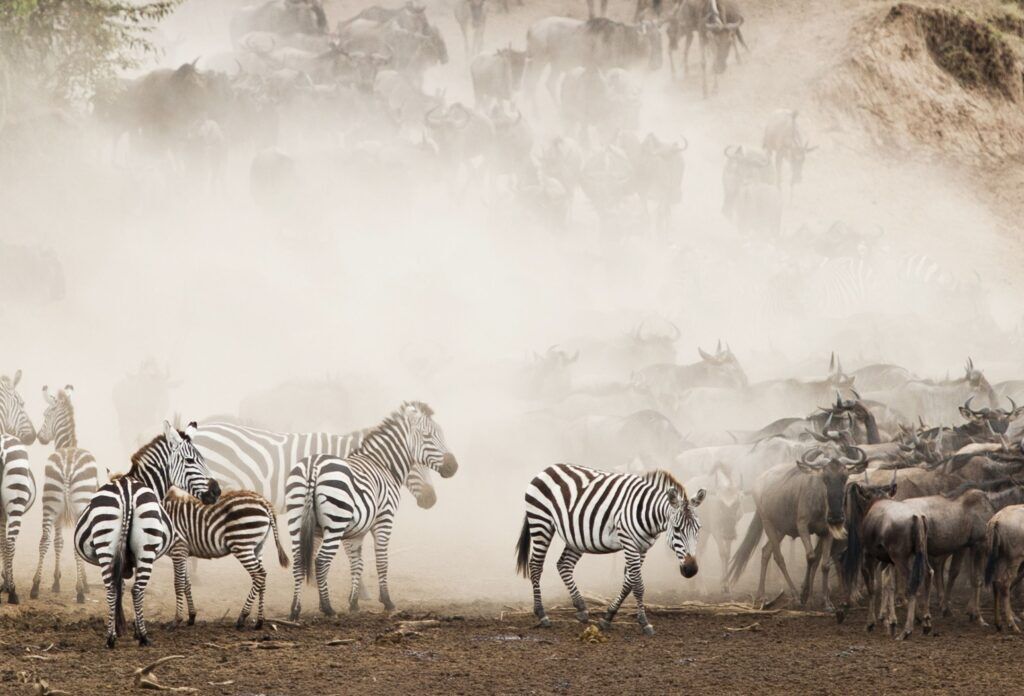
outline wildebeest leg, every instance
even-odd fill
[[[683,52],[683,62],[684,76],[688,76],[689,73],[688,68],[688,55],[693,39],[694,31],[690,31],[686,34]],[[702,40],[699,44],[702,51],[704,50]]]
[[[707,75],[706,64],[706,57],[707,45],[704,34],[702,33],[698,35],[699,43],[699,48],[701,56],[702,90],[703,97],[707,99],[708,93]]]
[[[721,582],[721,590],[723,594],[728,596],[730,593],[730,588],[728,582],[728,561],[732,554],[732,539],[722,539],[716,536],[716,543],[718,547],[720,559],[722,577]],[[699,554],[697,558],[702,558]]]
[[[759,605],[765,599],[765,585],[768,566],[772,555],[772,542],[770,539],[763,545],[759,582],[757,593],[755,599],[755,605]]]
[[[704,558],[704,550],[706,549],[710,533],[707,528],[702,528],[698,534],[696,548],[697,558],[701,559]],[[701,594],[706,596],[708,593],[707,581],[704,574],[699,574],[698,581]]]
[[[881,581],[884,587],[885,620],[888,626],[890,636],[896,636],[897,618],[895,606],[896,582],[897,574],[892,564],[888,564],[883,569],[881,575]]]
[[[812,546],[811,536],[809,531],[805,528],[798,528],[800,539],[804,546],[806,562],[805,576],[803,585],[800,596],[800,601],[802,605],[806,605],[809,600],[812,593],[812,587],[813,581],[821,555],[824,539],[823,537],[819,537],[817,544]]]
[[[920,588],[913,593],[907,593],[907,616],[905,626],[903,631],[897,638],[897,640],[903,640],[909,638],[913,632],[916,604]],[[894,567],[897,571],[894,576],[898,573],[905,587],[907,586],[911,571],[910,564],[913,563],[913,556],[909,556],[895,563]],[[894,611],[893,621],[897,620]]]
[[[971,592],[971,596],[968,608],[968,616],[970,620],[975,622],[982,626],[987,626],[987,622],[983,618],[980,611],[981,591],[984,564],[986,556],[983,544],[979,543],[973,548],[968,551],[971,555],[969,559],[971,563],[970,572]]]
[[[566,546],[557,563],[557,568],[560,576],[569,592],[571,599],[576,610],[576,616],[578,620],[585,624],[589,622],[589,615],[586,603],[575,582],[573,574],[575,566],[583,554]]]
[[[930,608],[930,598],[934,571],[928,563],[924,570],[923,586],[922,591],[923,614],[921,618],[922,630],[925,635],[930,634],[932,629],[932,618]]]
[[[866,630],[869,632],[873,631],[876,621],[876,611],[875,604],[879,603],[878,588],[875,581],[876,579],[877,562],[872,558],[865,558],[862,570],[862,576],[864,580],[867,599],[867,619]]]
[[[963,552],[957,552],[957,553],[943,557],[937,560],[935,567],[937,569],[938,581],[942,588],[942,594],[940,606],[943,616],[950,616],[952,612],[949,605],[954,585],[960,571],[963,558]],[[945,581],[943,581],[943,575],[945,572]]]
[[[601,16],[603,17],[607,17],[607,14],[608,0],[601,0]]]
[[[591,19],[595,18],[594,9],[594,0],[587,0],[588,16]]]
[[[822,549],[819,556],[821,567],[823,603],[824,609],[828,612],[833,612],[835,609],[831,601],[830,594],[829,576],[832,565],[832,550],[833,544],[831,535],[827,534],[821,541]]]
[[[778,531],[770,524],[765,521],[764,528],[771,544],[772,553],[777,565],[782,573],[784,578],[793,597],[799,597],[796,587],[789,574],[781,548],[781,544],[782,538]]]

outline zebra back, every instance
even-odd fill
[[[4,375],[0,376],[0,434],[6,434],[15,436],[25,445],[31,445],[35,441],[36,432],[25,410],[23,398],[17,393],[16,388],[21,378],[21,370],[17,370],[13,378]]]
[[[7,520],[6,537],[16,536],[21,524],[21,517],[34,503],[36,495],[35,480],[31,470],[26,446],[18,438],[11,435],[0,435],[0,499],[2,503],[0,512]]]

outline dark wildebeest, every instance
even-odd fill
[[[602,468],[634,473],[645,470],[669,466],[687,446],[684,438],[670,421],[661,413],[652,409],[644,409],[625,416],[606,415],[602,416],[590,415],[575,419],[568,425],[567,434],[575,460],[592,462]]]
[[[725,151],[726,162],[724,166],[722,179],[723,185],[723,200],[722,213],[727,217],[732,218],[737,208],[737,204],[741,193],[749,185],[757,184],[763,186],[771,185],[774,181],[770,158],[763,153],[755,150],[746,150],[741,146],[726,146]],[[743,196],[750,198],[749,192]]]
[[[867,464],[866,454],[859,448],[831,443],[807,449],[794,465],[786,463],[778,465],[760,475],[753,490],[756,512],[744,539],[733,558],[729,570],[729,584],[735,585],[763,534],[769,537],[762,550],[760,577],[756,601],[763,601],[768,563],[773,558],[781,571],[791,593],[806,605],[812,593],[812,585],[819,563],[824,559],[822,570],[822,589],[826,608],[831,609],[828,580],[831,558],[832,539],[845,539],[843,501],[845,486],[849,477],[862,472]],[[782,538],[799,537],[805,548],[807,568],[802,590],[799,596],[788,571],[781,549]],[[818,536],[817,546],[812,545],[811,534]]]
[[[526,392],[528,396],[545,401],[557,401],[571,393],[572,385],[571,366],[578,360],[580,354],[578,350],[572,356],[555,345],[550,347],[542,354],[533,351],[532,359],[528,365],[525,377]]]
[[[326,15],[321,0],[268,0],[264,2],[245,6],[238,9],[231,18],[230,29],[232,40],[237,43],[243,37],[253,32],[268,32],[282,36],[294,34],[324,34],[327,29]]]
[[[641,89],[626,71],[616,68],[604,71],[591,67],[578,67],[566,72],[560,88],[560,112],[566,130],[577,129],[580,138],[584,143],[591,142],[591,129],[596,130],[598,142],[608,144],[619,134],[635,130],[639,125],[639,115],[641,104]],[[624,151],[634,165],[632,153]],[[639,151],[639,143],[635,149]]]
[[[422,85],[423,73],[429,68],[438,64],[446,64],[448,60],[447,48],[439,29],[428,23],[421,29],[408,29],[399,19],[405,15],[400,13],[393,18],[383,23],[368,19],[354,19],[338,28],[338,41],[348,51],[382,52],[386,49],[392,57],[387,67],[410,77],[417,86]]]
[[[790,169],[790,187],[800,183],[806,155],[816,149],[816,146],[810,146],[804,140],[797,123],[797,110],[780,109],[773,113],[764,131],[762,147],[774,160],[776,186],[781,187],[783,162],[788,161]]]
[[[483,54],[475,56],[470,65],[470,72],[474,91],[475,105],[479,108],[484,108],[495,102],[510,101],[521,91],[526,63],[526,52],[513,50],[510,46],[488,54]]]
[[[587,67],[603,70],[618,68],[626,70],[641,69],[656,71],[661,67],[662,59],[661,33],[654,22],[644,22],[634,25],[626,25],[603,18],[597,18],[585,21],[561,17],[547,17],[532,24],[527,33],[527,64],[525,81],[528,97],[534,98],[535,86],[544,68],[548,66],[547,88],[553,99],[557,101],[558,79],[565,72],[577,67]]]
[[[19,368],[11,378],[5,375],[0,376],[0,433],[16,437],[24,446],[32,445],[36,439],[36,431],[24,407],[24,400],[17,391],[17,387],[21,379],[22,372]]]
[[[994,390],[982,372],[974,366],[972,359],[968,358],[963,377],[957,379],[933,380],[912,380],[892,389],[864,394],[865,398],[886,403],[899,412],[912,419],[921,418],[934,423],[949,423],[955,419],[960,405],[971,396],[987,402],[989,407],[997,407],[999,403]]]
[[[684,0],[677,4],[669,20],[666,33],[669,41],[668,53],[672,75],[676,74],[673,53],[678,47],[680,37],[686,37],[683,52],[684,74],[688,75],[688,56],[694,33],[698,34],[703,74],[705,69],[705,47],[711,48],[714,52],[717,86],[717,74],[724,72],[730,51],[735,48],[737,61],[740,61],[737,43],[747,48],[740,28],[743,22],[743,16],[737,5],[731,0]],[[706,97],[706,73],[703,78]]]
[[[987,560],[985,570],[985,583],[992,585],[995,629],[1001,630],[1006,626],[1015,633],[1021,632],[1011,605],[1010,591],[1018,585],[1024,576],[1024,505],[1013,505],[1000,510],[992,517],[987,526],[986,537]]]
[[[685,170],[683,154],[689,143],[684,137],[680,143],[661,140],[651,132],[641,141],[632,134],[621,133],[618,141],[633,164],[634,178],[633,187],[643,203],[645,212],[650,219],[649,203],[654,203],[655,209],[652,224],[655,230],[661,232],[667,231],[671,216],[672,208],[680,202],[682,197],[682,182]]]
[[[859,574],[864,578],[867,594],[867,630],[873,630],[876,618],[885,609],[891,634],[895,636],[897,625],[895,607],[896,583],[890,568],[894,568],[907,595],[907,617],[904,631],[897,639],[904,640],[912,634],[919,593],[923,610],[922,627],[925,634],[931,632],[930,597],[932,571],[927,560],[930,525],[928,517],[903,502],[891,499],[898,489],[894,473],[892,482],[886,487],[870,487],[854,481],[847,488],[845,505],[847,544],[842,561],[842,576],[848,597],[852,594]],[[878,592],[876,570],[881,563],[883,570],[881,601],[876,603]],[[844,620],[849,598],[835,615],[840,622]]]
[[[485,4],[486,0],[458,0],[454,9],[454,16],[461,30],[464,41],[464,50],[467,57],[475,56],[481,52],[486,23],[487,9]],[[472,43],[470,39],[470,33],[472,33]]]

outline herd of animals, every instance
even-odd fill
[[[449,99],[444,88],[428,88],[430,70],[450,62],[447,42],[423,5],[413,1],[397,7],[371,6],[330,26],[321,0],[266,0],[237,10],[230,21],[231,48],[170,69],[156,69],[96,94],[94,113],[119,143],[127,139],[131,151],[169,157],[211,188],[223,185],[225,162],[234,154],[249,162],[249,188],[256,203],[282,225],[298,224],[297,199],[313,185],[303,145],[315,143],[319,159],[331,149],[336,171],[352,171],[360,181],[379,180],[391,188],[409,179],[447,181],[454,198],[478,181],[537,225],[560,230],[568,224],[578,194],[584,195],[605,231],[645,225],[665,231],[682,196],[687,140],[678,132],[666,139],[640,126],[646,76],[662,69],[666,49],[674,76],[680,50],[683,70],[688,73],[691,42],[697,37],[704,93],[711,94],[731,55],[740,60],[742,14],[731,0],[681,0],[674,4],[640,1],[632,24],[603,17],[607,1],[588,20],[546,16],[527,27],[523,45],[482,52],[488,11],[514,12],[497,0],[458,0],[453,11],[464,37],[464,76],[472,86],[472,103]],[[781,230],[783,163],[791,167],[791,183],[799,182],[804,158],[814,149],[801,134],[796,111],[781,108],[766,122],[761,148],[726,147],[723,169],[723,211],[742,232]]]
[[[526,512],[516,550],[518,570],[532,582],[535,614],[543,627],[551,625],[541,600],[540,581],[546,553],[556,533],[566,545],[556,564],[582,623],[590,620],[586,603],[573,578],[574,567],[584,554],[625,553],[623,587],[600,621],[607,628],[624,600],[632,593],[643,633],[655,632],[646,615],[641,569],[645,556],[663,533],[684,577],[693,578],[710,539],[715,538],[722,564],[721,590],[728,594],[763,539],[757,601],[764,601],[768,566],[774,560],[792,596],[806,605],[820,569],[822,602],[841,622],[863,592],[868,604],[868,629],[879,619],[897,634],[897,601],[905,597],[908,617],[899,638],[911,636],[916,620],[931,631],[931,583],[937,583],[940,611],[950,613],[955,580],[966,562],[971,588],[966,612],[981,624],[981,587],[992,585],[996,627],[1019,630],[1010,600],[1024,561],[1024,465],[1019,380],[991,385],[970,359],[960,379],[926,380],[897,365],[871,364],[847,374],[833,355],[828,376],[816,381],[789,379],[750,383],[734,354],[721,344],[695,364],[661,363],[635,374],[628,391],[645,394],[651,407],[623,417],[604,416],[618,442],[609,461],[583,449],[579,461],[592,466],[556,463],[531,479],[525,493]],[[236,624],[244,628],[255,606],[255,626],[263,625],[266,573],[260,556],[271,535],[282,567],[293,566],[292,619],[300,617],[303,580],[316,580],[321,612],[332,615],[327,574],[338,549],[344,547],[351,569],[349,608],[356,611],[362,591],[362,541],[372,536],[381,601],[387,611],[394,608],[388,589],[388,545],[403,486],[426,509],[437,501],[432,474],[450,478],[459,468],[429,405],[406,401],[374,427],[345,434],[273,432],[224,417],[181,429],[170,424],[132,456],[129,472],[111,476],[77,440],[72,387],[42,392],[46,406],[37,432],[19,394],[20,373],[0,377],[0,495],[3,530],[3,588],[11,605],[20,602],[13,569],[15,542],[37,490],[27,449],[35,442],[54,446],[43,471],[41,542],[30,597],[39,597],[45,555],[54,544],[53,591],[60,591],[62,526],[74,526],[77,602],[86,600],[85,563],[99,565],[108,603],[107,646],[126,631],[122,594],[131,577],[136,639],[149,643],[142,604],[155,560],[166,554],[173,560],[177,621],[195,622],[188,559],[235,556],[253,579]],[[754,401],[761,416],[805,403],[805,417],[782,417],[756,430],[729,430],[730,445],[686,443],[672,423],[672,413],[692,398],[712,398]],[[551,399],[551,384],[566,381],[581,358],[554,348],[533,362],[538,400]],[[801,590],[792,580],[781,546],[786,537],[801,540],[807,563]],[[752,501],[753,514],[739,547],[732,551],[743,508]],[[290,554],[277,527],[276,511],[286,511]],[[592,397],[614,403],[623,395],[604,388]],[[572,430],[550,412],[543,420]],[[961,422],[940,420],[950,407]],[[835,590],[829,572],[838,568]]]

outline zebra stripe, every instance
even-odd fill
[[[93,495],[75,527],[75,546],[78,553],[87,563],[100,566],[108,603],[107,646],[113,647],[118,636],[124,634],[125,624],[122,604],[123,580],[135,576],[132,591],[136,635],[140,645],[149,645],[143,613],[143,600],[154,562],[168,551],[173,540],[173,526],[161,503],[172,484],[211,504],[220,496],[219,485],[209,475],[201,455],[190,440],[196,426],[193,422],[181,433],[165,422],[163,435],[157,437],[133,455],[131,468],[128,473],[103,486]]]
[[[45,445],[53,442],[55,450],[48,458],[44,471],[42,530],[39,545],[39,559],[30,594],[33,599],[39,596],[44,561],[52,535],[55,557],[52,592],[60,592],[61,556],[64,541],[62,527],[73,526],[101,484],[99,467],[90,451],[78,447],[72,399],[73,387],[68,385],[54,396],[49,394],[47,387],[43,386],[43,395],[48,404],[38,433],[39,443]],[[83,604],[88,587],[83,561],[76,554],[76,601]]]
[[[28,458],[26,446],[16,437],[9,435],[0,435],[0,536],[0,559],[3,565],[1,590],[8,592],[8,603],[19,604],[13,573],[13,561],[16,540],[20,531],[23,517],[27,510],[31,508],[36,496],[36,486]]]
[[[644,632],[650,636],[654,631],[647,619],[643,600],[644,588],[641,571],[645,555],[662,533],[669,529],[668,542],[679,560],[681,573],[688,578],[697,573],[697,561],[691,552],[701,525],[694,509],[704,500],[705,490],[700,490],[691,500],[683,487],[667,472],[659,470],[638,475],[605,472],[582,466],[558,464],[546,468],[531,481],[525,494],[526,512],[517,548],[517,569],[532,582],[535,614],[543,626],[551,626],[542,604],[540,582],[545,557],[555,532],[563,539],[566,546],[557,564],[558,571],[569,592],[581,623],[589,623],[589,612],[574,579],[574,568],[584,553],[609,553],[624,550],[626,559],[624,582],[619,596],[609,607],[601,625],[607,629],[630,590],[637,602],[637,619]]]
[[[447,449],[441,429],[432,419],[433,412],[424,403],[407,402],[366,435],[360,449],[346,458],[330,455],[316,455],[300,460],[290,471],[286,487],[288,524],[292,540],[294,591],[291,616],[297,619],[301,610],[301,589],[303,578],[309,579],[312,571],[315,537],[323,537],[314,563],[321,611],[332,616],[327,583],[330,564],[344,539],[351,570],[350,610],[356,611],[363,564],[361,550],[364,537],[370,531],[373,535],[381,602],[389,612],[394,609],[387,585],[387,548],[400,498],[400,490],[411,470],[422,467],[437,471],[445,478],[452,476],[458,468],[455,458]]]
[[[254,628],[261,629],[264,619],[264,598],[267,574],[262,563],[262,550],[268,535],[272,531],[281,567],[288,567],[288,557],[281,543],[273,507],[264,497],[250,491],[232,491],[223,494],[216,504],[204,505],[194,497],[173,493],[164,500],[164,506],[173,524],[177,537],[170,552],[174,565],[176,604],[175,622],[181,622],[185,601],[188,606],[188,625],[194,624],[196,615],[186,563],[190,556],[207,559],[220,558],[233,553],[252,578],[252,586],[236,623],[237,628],[244,627],[254,600],[258,598],[257,613]]]
[[[24,407],[24,401],[16,389],[21,377],[21,370],[17,370],[13,378],[0,375],[0,434],[6,434],[15,436],[26,446],[33,444],[37,435]]]
[[[251,490],[269,499],[277,510],[283,510],[285,505],[285,479],[292,466],[300,459],[318,454],[329,454],[343,459],[359,447],[368,430],[357,431],[344,435],[324,433],[279,433],[222,422],[200,425],[193,441],[203,454],[211,473],[228,490]],[[417,471],[407,479],[406,486],[416,498],[420,507],[429,508],[437,501],[428,471]]]

